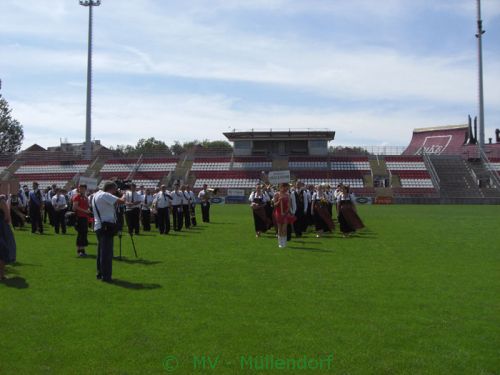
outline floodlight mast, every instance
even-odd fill
[[[483,73],[482,50],[482,36],[485,32],[482,27],[481,12],[481,1],[477,0],[477,32],[476,37],[478,41],[478,77],[479,112],[479,147],[481,151],[484,151],[485,139],[484,114],[484,105],[483,82]]]
[[[91,119],[92,97],[92,54],[93,32],[92,25],[93,27],[93,7],[101,4],[101,0],[79,0],[80,5],[90,8],[89,9],[89,16],[88,39],[88,51],[87,74],[87,87],[86,110],[86,134],[85,143],[84,150],[85,148],[84,157],[87,160],[91,160],[92,155],[91,132]]]

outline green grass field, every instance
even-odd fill
[[[64,237],[54,235],[51,228],[42,236],[16,231],[19,264],[8,267],[9,281],[0,284],[0,374],[245,374],[314,373],[349,374],[500,374],[500,206],[363,206],[359,210],[368,228],[356,237],[344,239],[337,234],[318,239],[311,233],[300,240],[293,240],[286,249],[279,249],[272,234],[256,239],[248,206],[217,206],[212,208],[212,223],[199,225],[196,229],[165,237],[152,233],[135,238],[140,259],[134,259],[129,238],[123,237],[125,261],[114,261],[114,285],[95,280],[95,236],[91,234],[90,258],[76,258],[74,230]],[[325,358],[333,353],[331,368],[299,370],[263,369],[241,368],[240,357],[273,355],[276,359]],[[203,370],[200,357],[209,355]]]

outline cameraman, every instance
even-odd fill
[[[93,210],[95,217],[94,229],[96,233],[98,241],[97,268],[97,278],[105,282],[112,282],[113,238],[117,231],[117,227],[116,206],[125,203],[125,195],[120,198],[115,195],[117,191],[117,184],[111,181],[107,181],[104,185],[103,189],[95,193],[92,202]]]

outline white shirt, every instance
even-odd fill
[[[170,195],[167,191],[163,192],[161,191],[157,193],[156,193],[154,197],[153,203],[154,207],[159,208],[163,208],[167,207],[171,205],[171,200],[169,196]]]
[[[297,208],[296,199],[296,194],[300,196],[301,195],[302,195],[304,208],[303,210],[304,214],[307,213],[308,207],[309,207],[309,203],[308,194],[306,190],[300,189],[302,190],[292,190],[291,194],[292,200],[294,203],[294,209],[293,213],[296,213]]]
[[[262,203],[268,202],[270,200],[268,195],[265,193],[261,192],[260,195],[256,194],[258,193],[254,191],[250,194],[249,199],[249,200],[252,204],[253,202],[253,200],[257,198],[258,199],[262,199]]]
[[[78,189],[76,188],[74,189],[73,189],[68,192],[68,196],[71,201],[72,197],[78,193]]]
[[[324,192],[320,193],[318,192],[314,192],[312,196],[311,213],[312,214],[314,214],[314,202],[319,201],[322,199],[328,200],[327,199],[327,197],[325,193]]]
[[[100,190],[94,194],[92,203],[93,207],[94,217],[94,231],[101,229],[101,220],[104,222],[116,222],[116,215],[115,204],[118,199],[119,198],[107,192]]]
[[[173,191],[169,194],[172,196],[172,205],[175,206],[182,205],[183,203],[183,195],[182,191],[178,190],[180,191]]]
[[[57,194],[59,195],[54,195],[51,200],[53,206],[55,210],[59,211],[67,208],[67,204],[65,196],[61,194]]]
[[[19,195],[18,193],[20,204],[21,206],[26,207],[28,206],[28,199],[25,194],[24,190],[20,190]]]
[[[191,190],[190,192],[189,190],[189,195],[191,200],[191,204],[194,205],[196,204],[196,198],[195,193]]]
[[[183,193],[181,190],[182,196],[183,194],[182,201],[182,205],[188,205],[190,202],[191,197],[188,191],[184,191]]]
[[[126,204],[126,210],[131,210],[140,206],[142,202],[142,197],[139,193],[135,192],[133,192],[129,190],[130,191],[127,191],[125,195],[125,199],[126,203],[134,203],[131,205]]]
[[[198,198],[203,201],[206,199],[207,193],[205,190],[201,190],[198,195]]]
[[[144,210],[146,211],[150,209],[152,205],[154,198],[151,194],[144,194],[142,197],[142,210]]]

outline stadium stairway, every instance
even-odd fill
[[[375,156],[371,157],[370,156],[369,164],[370,162],[370,167],[374,176],[389,176],[389,175],[385,161],[379,157]]]
[[[165,184],[168,188],[172,188],[175,180],[180,180],[184,183],[190,183],[191,177],[189,173],[192,167],[194,160],[194,155],[186,155],[185,157],[179,160],[174,171],[170,173],[163,179],[162,178],[161,184]]]
[[[440,189],[441,197],[446,198],[483,198],[484,196],[474,180],[466,161],[460,156],[451,156],[435,155],[430,157],[430,160],[440,180]]]
[[[471,170],[473,171],[477,178],[483,181],[490,181],[490,173],[485,165],[481,159],[475,159],[470,161],[469,159],[468,164]],[[500,189],[493,187],[486,186],[482,187],[479,187],[484,197],[491,198],[500,198]]]
[[[94,178],[98,177],[100,172],[107,160],[107,157],[102,156],[98,156],[89,166],[83,175],[87,177],[91,177]]]
[[[8,180],[14,177],[15,172],[24,164],[24,160],[18,160],[16,159],[6,168],[0,173],[0,180]]]

